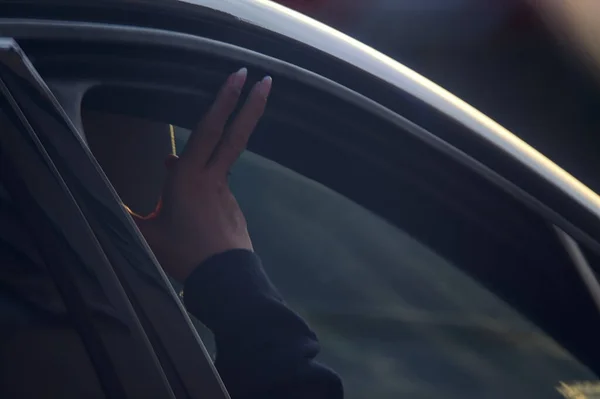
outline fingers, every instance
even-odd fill
[[[272,78],[267,76],[254,86],[246,102],[235,119],[231,124],[228,130],[226,137],[220,145],[214,157],[214,162],[212,166],[220,173],[226,175],[233,164],[239,157],[246,147],[249,138],[263,114],[272,85]]]
[[[230,76],[220,90],[215,101],[209,110],[190,137],[181,158],[183,162],[190,165],[194,168],[200,169],[205,167],[212,154],[222,137],[223,131],[228,119],[235,108],[247,76],[247,68],[243,68]]]

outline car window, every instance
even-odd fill
[[[230,173],[230,184],[246,216],[253,243],[270,277],[289,303],[304,316],[317,331],[323,348],[322,360],[342,375],[348,398],[447,397],[465,398],[546,397],[560,397],[556,387],[564,380],[594,380],[595,376],[558,344],[504,301],[448,260],[401,229],[331,189],[257,154],[246,151]],[[175,127],[176,146],[179,152],[184,147],[189,131]]]

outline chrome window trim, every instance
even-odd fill
[[[600,284],[594,272],[580,246],[573,238],[557,226],[553,226],[556,233],[560,241],[571,260],[577,273],[586,287],[595,304],[600,312]]]

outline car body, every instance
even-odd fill
[[[161,181],[160,156],[179,149],[226,74],[247,65],[252,79],[270,73],[275,85],[265,117],[231,176],[231,186],[244,211],[254,243],[272,279],[290,303],[312,324],[321,338],[324,359],[344,378],[348,397],[558,397],[574,381],[592,381],[600,368],[600,351],[594,343],[600,328],[596,298],[598,284],[595,277],[600,235],[600,199],[598,195],[499,124],[419,74],[371,48],[305,16],[268,1],[203,0],[196,2],[8,2],[0,3],[2,122],[2,183],[7,192],[6,206],[19,216],[13,223],[25,225],[27,247],[10,229],[1,237],[28,258],[35,252],[50,274],[31,268],[28,278],[19,278],[18,267],[1,278],[12,294],[5,304],[14,314],[1,353],[5,364],[15,364],[15,346],[21,362],[5,375],[3,385],[13,397],[39,396],[42,391],[58,397],[225,397],[226,393],[210,360],[210,336],[186,314],[175,292],[122,205],[145,213],[154,205]],[[78,384],[67,384],[69,373],[81,373]],[[34,285],[46,287],[45,295],[31,295]],[[26,384],[44,373],[45,382]],[[28,368],[40,356],[33,371]]]
[[[599,191],[598,166],[598,144],[595,133],[600,122],[595,111],[600,107],[597,76],[598,64],[594,62],[597,32],[595,21],[597,2],[568,0],[550,1],[508,0],[500,1],[452,0],[447,1],[383,0],[347,2],[332,0],[322,2],[283,0],[282,4],[288,4],[315,19],[332,26],[397,60],[448,90],[494,119],[568,171],[595,191]]]

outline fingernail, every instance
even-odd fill
[[[245,82],[247,75],[247,70],[246,68],[242,68],[236,72],[232,75],[232,83],[231,81],[232,87],[233,87],[237,89],[241,89],[243,86]]]
[[[264,97],[268,97],[269,94],[272,86],[272,79],[270,76],[266,76],[259,82],[258,93]]]

